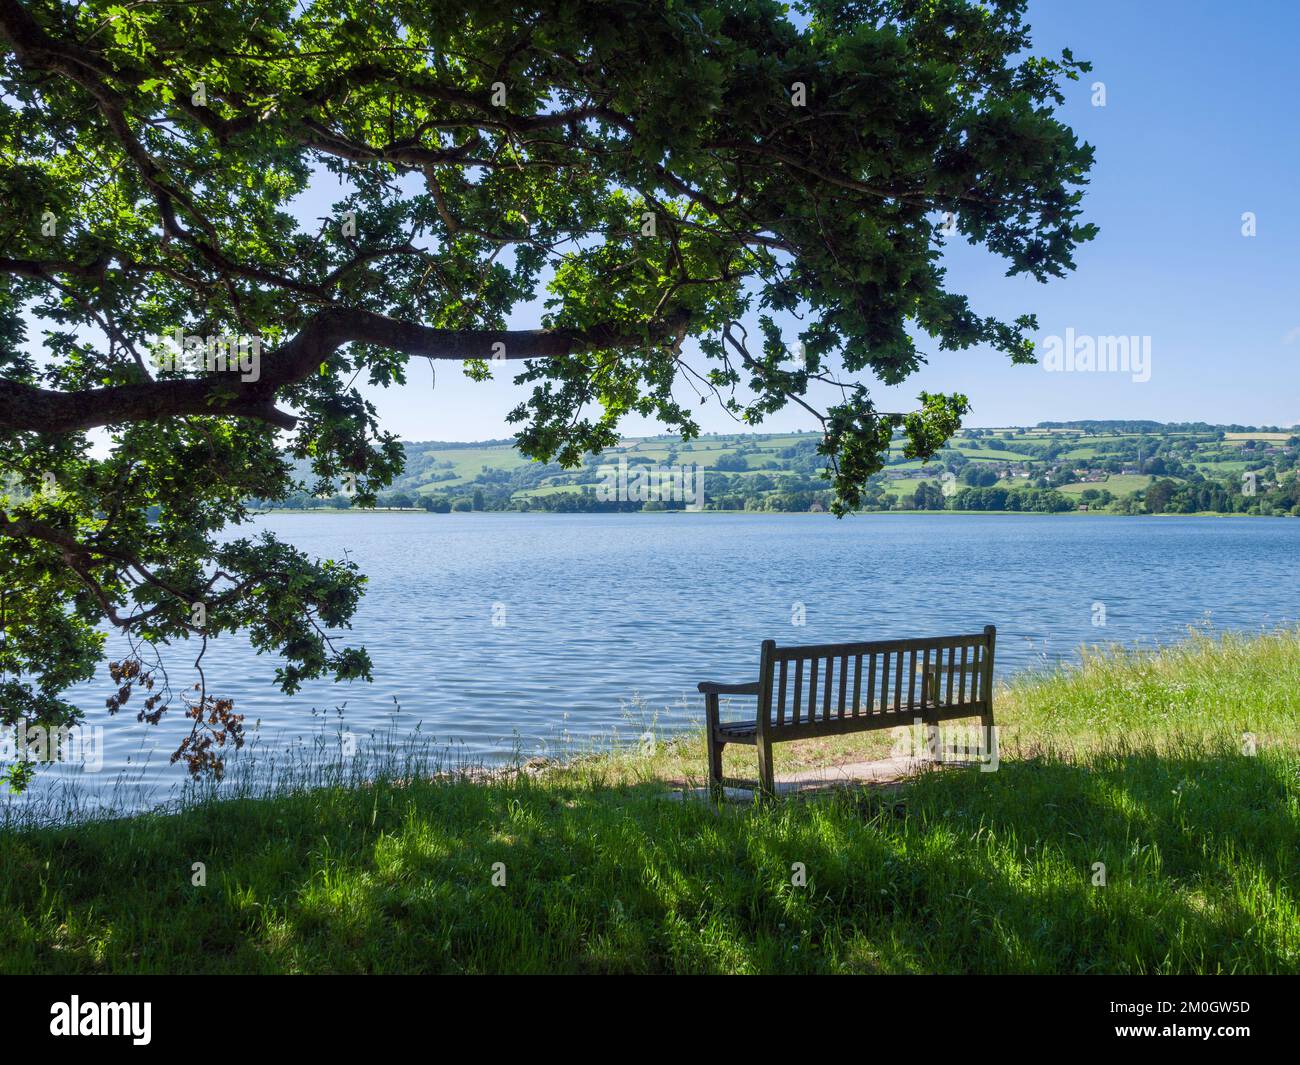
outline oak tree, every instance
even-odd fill
[[[1072,269],[1074,248],[1093,235],[1079,208],[1093,154],[1055,115],[1085,62],[1034,56],[1021,0],[679,0],[539,0],[527,6],[486,0],[196,0],[0,0],[0,465],[0,725],[79,721],[66,690],[94,675],[111,629],[126,635],[134,653],[113,663],[110,704],[153,721],[180,701],[194,725],[179,754],[196,770],[215,770],[242,727],[234,707],[201,672],[205,642],[239,629],[280,661],[276,681],[289,694],[311,677],[368,678],[368,655],[342,640],[365,580],[347,560],[320,560],[246,524],[250,499],[275,501],[300,488],[289,459],[309,461],[313,492],[349,483],[362,507],[401,469],[402,450],[357,385],[402,385],[411,358],[458,361],[475,377],[511,370],[533,390],[510,416],[525,454],[570,465],[616,441],[620,418],[635,411],[690,439],[699,403],[717,401],[750,426],[792,402],[816,419],[839,513],[851,510],[898,432],[912,455],[931,456],[960,424],[965,396],[922,393],[913,411],[877,410],[869,386],[901,383],[936,349],[988,348],[1031,362],[1034,319],[983,316],[944,278],[943,248],[957,238],[987,249],[1009,272],[1044,280]],[[154,651],[186,638],[198,649],[198,691],[173,693]],[[327,219],[304,218],[299,197],[330,182],[340,191]],[[166,337],[199,338],[194,359],[158,357]],[[254,338],[257,367],[222,347],[227,337]],[[540,305],[534,329],[506,329],[512,309]]]

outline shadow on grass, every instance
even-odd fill
[[[997,774],[966,770],[927,774],[888,798],[865,791],[750,808],[667,801],[661,785],[612,786],[574,777],[492,784],[417,782],[207,805],[179,815],[0,835],[0,969],[11,972],[195,971],[424,972],[816,972],[1294,972],[1300,969],[1300,772],[1294,757],[1269,751],[1252,758],[1224,750],[1161,755],[1136,751],[1090,757],[1085,765],[1046,760],[1004,762]],[[204,863],[206,886],[193,885],[195,862]]]

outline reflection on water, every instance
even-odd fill
[[[1093,516],[870,515],[838,520],[822,515],[542,515],[312,514],[272,516],[257,523],[313,555],[356,560],[371,581],[350,640],[367,645],[376,666],[374,684],[314,683],[290,699],[271,686],[276,663],[234,639],[214,642],[204,662],[210,691],[234,697],[249,726],[259,720],[258,747],[262,758],[348,730],[362,741],[375,731],[451,743],[467,757],[491,760],[514,752],[543,753],[593,737],[635,739],[651,716],[666,732],[699,722],[697,680],[753,680],[762,638],[785,644],[977,631],[989,622],[998,626],[998,676],[1072,657],[1081,643],[1177,640],[1193,623],[1254,630],[1300,619],[1295,562],[1300,555],[1300,521],[1282,519],[1120,518]],[[166,762],[186,724],[178,716],[156,728],[136,724],[131,713],[109,721],[103,705],[111,683],[105,671],[75,694],[91,725],[104,725],[104,768],[99,774],[76,774],[83,789],[108,791],[128,766],[144,787],[173,786],[184,774]],[[166,654],[173,677],[184,676],[194,650],[185,647]],[[35,792],[55,786],[68,768],[43,769]]]

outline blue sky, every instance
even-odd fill
[[[1140,418],[1290,425],[1300,421],[1300,272],[1300,210],[1295,199],[1300,167],[1300,71],[1293,52],[1300,35],[1300,6],[1283,0],[1258,0],[1233,6],[1202,0],[1135,3],[1131,0],[1045,1],[1030,5],[1036,52],[1054,55],[1064,46],[1095,65],[1092,74],[1069,86],[1063,118],[1096,149],[1097,162],[1086,200],[1087,218],[1102,228],[1098,238],[1080,250],[1074,275],[1045,285],[1005,277],[998,259],[966,246],[949,249],[950,277],[982,313],[1038,313],[1041,339],[1051,334],[1130,335],[1151,337],[1151,379],[1138,383],[1128,374],[1049,373],[1039,366],[1013,366],[993,351],[935,352],[931,363],[898,390],[873,389],[883,409],[909,409],[919,389],[965,392],[973,406],[967,425],[988,426],[1081,418]],[[471,440],[512,435],[504,416],[525,392],[508,381],[470,383],[454,365],[440,365],[435,389],[426,363],[416,359],[406,389],[370,391],[387,425],[407,439]],[[807,412],[788,410],[764,423],[765,431],[816,428]],[[692,405],[704,431],[736,431],[737,425],[715,407]],[[652,422],[630,418],[624,427],[629,436],[659,431]],[[518,328],[536,325],[535,309],[522,307],[510,323]],[[1255,212],[1257,236],[1242,236],[1242,213]],[[1092,106],[1092,82],[1105,84],[1106,107]]]
[[[989,348],[945,353],[921,340],[932,361],[894,390],[866,381],[881,410],[913,410],[918,391],[963,392],[972,403],[968,426],[996,426],[1090,418],[1282,425],[1300,424],[1300,211],[1300,69],[1293,54],[1300,35],[1300,0],[1245,0],[1235,5],[1195,0],[1030,0],[1034,53],[1055,56],[1066,46],[1095,69],[1067,86],[1061,117],[1097,151],[1084,217],[1100,227],[1099,237],[1078,249],[1076,272],[1047,284],[1006,276],[1003,261],[955,239],[946,254],[950,286],[969,296],[976,311],[1010,320],[1023,312],[1038,314],[1038,343],[1065,336],[1150,338],[1150,379],[1135,381],[1130,373],[1051,373],[1043,366],[1016,366]],[[531,390],[512,384],[515,368],[497,368],[498,381],[472,382],[455,363],[439,364],[435,388],[427,362],[413,358],[407,387],[384,389],[363,387],[387,428],[408,440],[478,440],[513,436],[505,417]],[[706,433],[744,430],[711,400],[703,405],[684,378],[676,391]],[[337,180],[323,173],[298,203],[304,223],[313,229],[338,195]],[[758,431],[814,430],[818,423],[794,404],[757,427]],[[540,303],[518,307],[509,325],[529,329],[539,324]],[[629,417],[621,427],[629,437],[664,431],[653,421]],[[1243,236],[1243,214],[1255,216],[1255,236]],[[1094,106],[1094,83],[1104,84],[1105,106]],[[789,320],[788,336],[794,341],[798,323]],[[39,350],[40,325],[30,341]]]

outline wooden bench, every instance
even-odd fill
[[[771,751],[773,743],[912,725],[917,718],[928,726],[946,720],[978,716],[985,731],[994,726],[992,703],[995,627],[989,624],[981,634],[841,644],[777,647],[773,639],[762,642],[758,681],[744,684],[700,683],[697,689],[705,695],[710,791],[719,798],[724,786],[775,794]],[[757,747],[758,781],[739,780],[723,777],[723,751],[730,742]],[[757,696],[757,714],[753,721],[721,722],[720,696]]]

